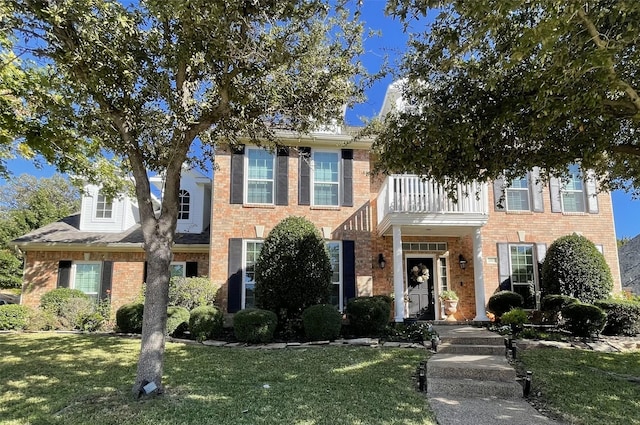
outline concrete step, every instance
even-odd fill
[[[454,344],[446,342],[440,344],[438,347],[438,353],[445,354],[458,354],[481,355],[504,355],[505,351],[504,343],[503,345],[472,344],[468,345]]]
[[[508,382],[515,382],[516,377],[516,373],[514,369],[507,361],[504,356],[496,355],[476,355],[446,354],[442,353],[434,356],[429,359],[427,363],[426,373],[427,379],[434,378],[472,379]]]
[[[500,346],[504,347],[504,337],[499,335],[495,335],[489,334],[490,335],[476,336],[460,336],[444,335],[440,336],[441,343],[448,343],[454,345],[489,345]]]
[[[518,382],[514,381],[509,382],[485,380],[444,378],[437,378],[429,377],[426,382],[427,388],[427,394],[430,396],[436,396],[451,395],[459,397],[496,397],[504,399],[509,399],[522,398],[523,394],[522,386]]]

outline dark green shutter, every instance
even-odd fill
[[[57,286],[59,288],[68,288],[70,284],[70,274],[72,263],[72,261],[64,260],[59,261]]]
[[[231,204],[243,204],[244,172],[244,157],[245,149],[244,145],[237,145],[232,148],[231,164],[230,201]]]
[[[198,263],[196,262],[186,262],[185,278],[186,277],[197,277],[198,273]]]
[[[229,243],[228,270],[229,277],[228,280],[228,313],[235,313],[241,309],[242,295],[242,256],[243,240],[239,238],[230,238]]]
[[[342,194],[342,206],[353,206],[353,149],[342,149],[342,183],[343,187]]]
[[[276,188],[275,186],[276,197],[275,201],[276,205],[288,205],[288,171],[289,151],[289,147],[281,147],[277,149],[276,168]]]
[[[311,149],[308,147],[299,147],[299,185],[298,192],[299,194],[298,205],[310,205],[310,195],[311,173],[310,165],[311,155]]]
[[[101,286],[100,291],[100,299],[111,299],[112,278],[113,272],[113,261],[103,261],[102,266]]]
[[[343,280],[343,293],[344,307],[346,307],[348,301],[356,297],[356,282],[355,259],[355,242],[353,241],[346,240],[342,242]]]

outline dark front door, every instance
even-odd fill
[[[422,320],[435,320],[434,279],[433,258],[406,258],[406,272],[409,301],[409,306],[408,308],[410,317],[417,317]]]

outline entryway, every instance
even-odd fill
[[[409,299],[408,308],[409,317],[417,317],[423,320],[435,320],[436,316],[435,311],[434,282],[434,259],[431,257],[406,257],[406,279]]]

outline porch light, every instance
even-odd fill
[[[384,269],[386,265],[386,261],[382,253],[379,253],[378,260],[378,262],[380,269]]]
[[[463,255],[461,253],[459,256],[459,265],[462,270],[466,269],[467,261]]]

